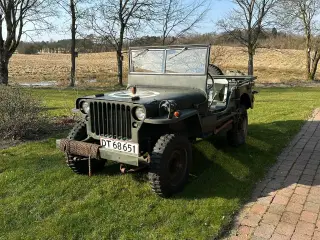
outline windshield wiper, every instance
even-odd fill
[[[135,56],[133,58],[139,57],[140,55],[144,54],[149,51],[149,49],[145,49],[139,53]]]
[[[189,49],[186,47],[185,46],[182,50],[167,60],[170,60],[174,58],[182,53],[187,50]]]

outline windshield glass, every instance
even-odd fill
[[[159,49],[151,49],[131,50],[131,67],[130,71],[138,73],[154,73],[171,74],[178,73],[186,74],[190,73],[197,74],[205,74],[206,65],[207,59],[207,55],[208,49],[204,47],[198,47],[190,48],[184,47],[186,48]]]
[[[157,73],[161,73],[163,70],[163,66],[164,50],[155,50],[141,49],[143,50],[132,51],[131,71],[134,72],[140,72]]]

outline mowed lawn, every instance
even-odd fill
[[[249,111],[249,135],[246,146],[235,148],[229,147],[224,137],[212,138],[197,142],[193,148],[193,160],[194,164],[190,181],[183,192],[169,199],[161,199],[151,192],[145,173],[124,175],[119,174],[119,164],[109,163],[104,172],[91,177],[75,175],[64,163],[64,155],[55,149],[55,137],[45,141],[28,143],[15,147],[0,151],[0,239],[209,239],[218,236],[222,229],[231,222],[234,215],[249,197],[254,186],[264,175],[268,167],[276,161],[276,157],[299,129],[315,107],[320,107],[320,88],[277,88],[275,89],[262,89],[256,97],[255,109]],[[97,92],[93,91],[55,90],[32,90],[32,93],[42,98],[50,114],[59,116],[68,115],[76,97]]]

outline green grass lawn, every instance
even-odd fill
[[[262,89],[256,97],[255,110],[249,110],[249,134],[247,145],[236,149],[229,147],[223,137],[209,139],[197,142],[193,148],[194,165],[189,183],[183,192],[170,199],[161,199],[151,192],[145,174],[120,175],[118,164],[109,163],[104,172],[91,178],[74,174],[64,163],[64,155],[55,149],[55,139],[24,144],[0,152],[0,239],[205,239],[216,237],[224,227],[231,221],[233,216],[249,197],[255,183],[262,178],[268,167],[276,161],[276,157],[299,129],[314,108],[320,106],[320,88],[292,88],[290,89]],[[70,114],[69,109],[73,107],[74,99],[78,96],[91,94],[95,91],[51,90],[31,90],[43,99],[51,115],[61,116]]]

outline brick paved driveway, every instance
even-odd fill
[[[320,109],[316,109],[313,115],[289,145],[278,158],[278,162],[271,168],[265,180],[258,184],[253,194],[252,201],[244,206],[242,210],[235,220],[235,225],[227,238],[232,240],[241,239],[264,240],[268,239],[277,240],[284,240],[288,239],[297,240],[320,240],[320,154]]]

